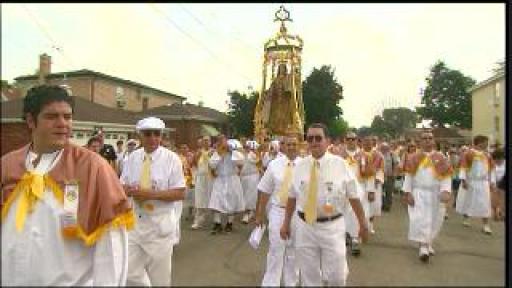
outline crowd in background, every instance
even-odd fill
[[[387,212],[391,209],[392,197],[394,193],[403,193],[402,188],[405,170],[405,164],[410,156],[419,150],[418,143],[419,139],[381,139],[377,136],[369,136],[372,140],[372,149],[379,152],[383,159],[384,177],[382,185],[382,211]],[[253,140],[242,137],[240,139],[229,139],[230,145],[228,149],[236,150],[243,154],[243,160],[237,172],[241,179],[241,183],[244,183],[243,176],[248,177],[247,170],[251,170],[252,175],[262,176],[269,162],[282,154],[283,147],[281,138],[271,139],[267,138],[261,145]],[[201,149],[206,149],[204,141],[211,152],[217,150],[217,137],[202,136],[197,139],[197,144],[195,149],[186,144],[170,145],[164,145],[179,155],[182,161],[187,185],[187,199],[189,210],[185,217],[190,218],[194,212],[194,190],[196,179],[197,164],[201,153]],[[488,146],[488,152],[492,159],[497,185],[492,188],[492,217],[497,221],[503,221],[505,217],[505,157],[505,150],[500,144]],[[138,148],[138,141],[134,139],[128,139],[126,143],[121,140],[117,141],[115,150],[111,145],[103,144],[103,135],[101,130],[90,138],[85,147],[100,154],[107,159],[114,169],[121,175],[123,163],[131,152]],[[450,206],[454,208],[460,184],[459,174],[462,156],[472,145],[453,145],[449,147],[444,147],[440,152],[449,159],[452,166],[452,187],[453,195]],[[242,185],[246,201],[245,206],[251,207],[242,213],[242,222],[246,224],[253,219],[257,196],[255,186]],[[346,149],[347,137],[339,137],[331,140],[328,150],[331,154],[342,155]],[[299,156],[303,157],[309,154],[307,142],[299,143]],[[355,138],[358,149],[362,149],[364,136]],[[248,160],[252,157],[256,169],[250,169]],[[196,220],[192,226],[195,230],[200,226]],[[205,220],[206,215],[204,213],[200,216]]]

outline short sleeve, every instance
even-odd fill
[[[288,193],[288,197],[290,198],[294,198],[294,199],[298,198],[300,189],[299,190],[300,177],[298,172],[299,172],[297,165],[296,165],[294,170],[293,173],[293,180],[290,186],[290,188]]]
[[[183,166],[180,158],[176,155],[172,155],[170,158],[169,164],[170,168],[170,173],[168,185],[169,188],[182,188],[186,187],[185,179],[183,170]]]
[[[262,177],[257,187],[257,190],[267,194],[272,194],[274,185],[273,168],[272,170],[273,165],[270,165]]]
[[[345,182],[345,186],[347,198],[351,198],[351,199],[355,198],[359,199],[358,187],[357,186],[356,178],[352,170],[347,166],[345,168],[347,178]]]

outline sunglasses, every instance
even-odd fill
[[[311,143],[311,142],[315,141],[317,142],[321,142],[323,140],[323,136],[317,135],[311,135],[306,137],[307,142]]]
[[[434,138],[432,137],[422,137],[423,140],[431,140]]]
[[[346,138],[347,141],[351,141],[355,140],[355,138]]]
[[[157,136],[161,136],[161,131],[155,130],[152,131],[150,130],[146,131],[143,131],[143,135],[146,137],[150,137],[152,135]]]

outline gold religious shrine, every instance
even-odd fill
[[[281,21],[280,28],[276,36],[268,40],[264,45],[264,54],[262,74],[263,78],[261,91],[256,106],[254,123],[256,139],[261,143],[266,138],[272,136],[280,136],[291,133],[295,133],[299,135],[303,135],[304,116],[304,107],[302,95],[301,66],[301,55],[303,44],[302,39],[298,36],[288,34],[285,25],[285,21],[291,21],[289,12],[282,5],[276,13],[274,21]]]

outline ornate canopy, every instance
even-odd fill
[[[256,107],[254,123],[255,125],[255,137],[261,142],[265,137],[276,136],[292,133],[303,134],[304,116],[304,110],[302,96],[301,65],[301,54],[303,46],[303,41],[299,36],[289,34],[285,25],[286,21],[292,21],[290,14],[282,5],[276,13],[274,21],[280,21],[280,27],[278,32],[264,44],[264,54],[262,72],[263,79],[261,92]]]

